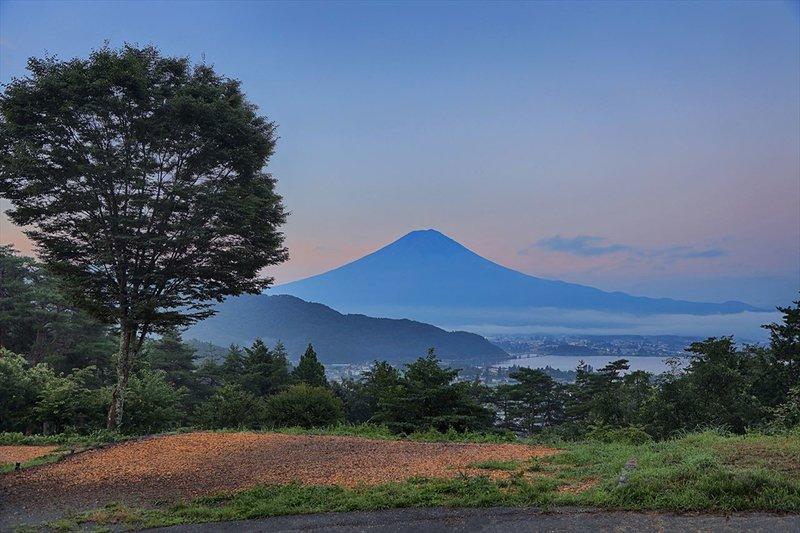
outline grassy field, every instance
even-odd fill
[[[338,511],[371,510],[404,507],[449,506],[535,506],[546,509],[558,506],[575,505],[612,509],[727,512],[753,510],[783,512],[800,512],[800,438],[799,434],[730,436],[703,432],[664,442],[637,445],[594,442],[561,444],[562,454],[521,462],[507,461],[476,463],[472,467],[485,471],[486,475],[469,476],[461,475],[451,479],[418,478],[375,486],[342,487],[297,485],[261,486],[234,493],[221,494],[160,509],[130,508],[114,505],[67,518],[50,525],[61,529],[122,523],[135,527],[149,527],[184,523],[258,518],[278,515]],[[349,431],[374,438],[390,438],[363,428]],[[333,429],[334,434],[345,434],[345,428]]]

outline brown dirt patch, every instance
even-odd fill
[[[757,442],[739,442],[720,447],[724,462],[729,465],[740,467],[764,467],[794,476],[800,476],[800,441],[788,440],[767,443]]]
[[[579,482],[563,485],[558,488],[558,493],[578,494],[583,492],[595,486],[599,482],[599,478],[590,478]]]
[[[14,445],[0,446],[0,464],[24,462],[53,453],[59,447],[55,446]]]
[[[8,503],[33,505],[45,501],[58,501],[70,506],[85,507],[85,501],[96,507],[110,501],[145,504],[173,501],[264,484],[299,483],[350,486],[402,480],[415,476],[450,477],[469,470],[470,463],[493,460],[522,460],[558,453],[553,449],[515,444],[472,444],[374,440],[339,436],[305,436],[261,433],[224,433],[199,432],[151,438],[120,444],[67,457],[61,462],[0,476],[0,493],[6,493]]]

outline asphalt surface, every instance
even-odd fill
[[[278,517],[256,520],[175,526],[156,530],[169,533],[322,531],[335,533],[367,531],[372,532],[442,532],[469,531],[508,533],[527,532],[642,531],[677,532],[701,531],[706,532],[800,532],[800,515],[780,515],[764,513],[754,513],[723,515],[609,512],[562,509],[544,514],[532,508],[492,508],[470,509],[434,508],[430,509],[403,509],[367,512],[333,513]]]

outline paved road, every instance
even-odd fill
[[[686,532],[693,531],[716,532],[740,532],[747,531],[777,533],[782,532],[800,533],[800,515],[781,515],[754,513],[728,515],[686,515],[622,512],[603,512],[560,509],[556,512],[542,514],[535,509],[512,508],[458,509],[435,508],[431,509],[404,509],[368,512],[334,513],[278,517],[257,520],[178,526],[156,530],[171,533],[321,531],[338,533],[363,531],[376,532],[439,532],[472,531],[505,533],[532,532],[633,531]]]

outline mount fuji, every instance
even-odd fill
[[[291,295],[310,301],[323,303],[340,311],[399,318],[410,318],[438,324],[513,324],[530,323],[528,317],[538,309],[585,311],[639,316],[650,315],[707,315],[730,314],[762,310],[741,302],[706,303],[663,298],[640,297],[620,292],[607,292],[593,287],[536,277],[519,272],[486,259],[436,230],[430,229],[411,232],[374,252],[350,263],[321,274],[275,287],[269,293]]]

